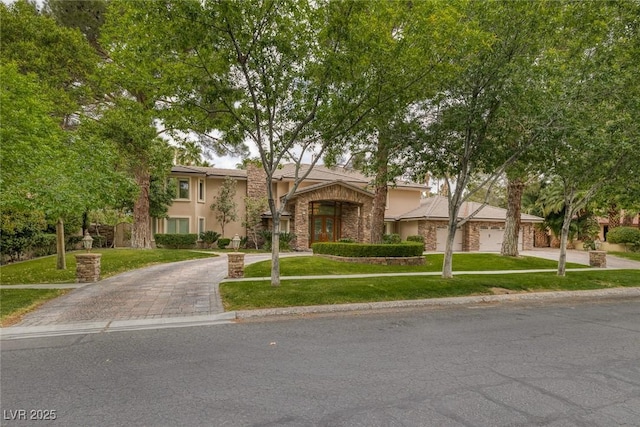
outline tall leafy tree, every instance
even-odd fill
[[[184,90],[191,94],[197,89],[192,85],[204,71],[187,60],[195,55],[195,42],[202,42],[195,37],[198,18],[192,13],[200,10],[201,4],[193,2],[168,2],[145,1],[135,2],[115,0],[108,2],[105,23],[100,29],[99,44],[107,59],[97,74],[104,97],[92,115],[100,124],[100,133],[118,146],[122,157],[121,168],[127,171],[137,184],[139,191],[133,205],[132,248],[150,248],[152,240],[149,219],[151,206],[149,194],[152,178],[163,179],[170,170],[173,152],[168,143],[171,138],[182,143],[186,137],[195,134],[200,144],[219,153],[226,152],[222,142],[208,133],[216,121],[216,115],[191,102],[178,102]],[[210,49],[216,44],[209,46],[199,45],[200,48]]]
[[[281,1],[265,0],[256,2],[235,1],[173,4],[170,13],[172,20],[181,17],[191,30],[189,37],[178,37],[184,45],[177,51],[186,52],[185,63],[192,67],[191,89],[182,92],[181,102],[185,105],[196,105],[204,114],[220,117],[218,125],[226,141],[252,143],[257,149],[267,178],[265,183],[272,220],[272,285],[279,286],[279,235],[280,217],[288,201],[320,158],[334,159],[368,114],[377,106],[392,99],[387,91],[380,92],[380,86],[374,83],[364,52],[367,48],[377,52],[384,45],[362,44],[362,40],[375,39],[379,42],[389,37],[388,27],[381,29],[381,16],[370,22],[369,2],[311,2],[292,0]],[[295,178],[289,192],[276,201],[270,184],[279,164],[286,161],[295,163]],[[312,153],[310,167],[302,167]]]
[[[382,242],[388,189],[398,177],[406,174],[405,155],[406,145],[411,136],[412,130],[405,120],[410,105],[417,100],[434,95],[439,89],[444,75],[457,71],[451,58],[463,54],[468,44],[464,41],[469,35],[469,29],[462,18],[459,2],[422,1],[418,2],[370,2],[361,17],[373,31],[359,31],[352,36],[363,49],[359,54],[360,61],[367,66],[366,72],[373,92],[380,98],[389,99],[373,109],[358,132],[354,134],[349,146],[350,164],[372,177],[374,196],[371,226],[371,242]]]
[[[465,5],[466,18],[477,26],[481,43],[477,44],[475,50],[459,59],[460,73],[445,83],[445,89],[438,94],[416,105],[416,117],[423,130],[421,137],[416,138],[412,159],[419,176],[429,171],[436,177],[444,179],[449,208],[448,234],[443,265],[443,277],[452,278],[452,263],[453,243],[456,230],[475,215],[479,209],[463,219],[459,217],[461,204],[475,193],[466,190],[472,177],[484,174],[486,178],[480,188],[487,184],[489,189],[515,160],[539,138],[540,130],[554,120],[554,111],[545,111],[537,114],[536,125],[519,135],[516,139],[510,138],[509,110],[520,108],[529,101],[524,95],[535,81],[534,77],[539,71],[536,60],[540,52],[539,41],[550,28],[549,15],[553,10],[551,2],[471,2]]]
[[[56,101],[50,113],[56,116],[65,128],[71,127],[74,123],[72,115],[78,112],[78,107],[91,99],[92,93],[88,82],[97,62],[96,55],[79,31],[59,26],[54,19],[39,13],[35,5],[25,0],[19,0],[10,5],[0,4],[0,18],[2,22],[0,29],[2,44],[0,57],[4,63],[11,61],[15,63],[21,73],[34,73],[53,95]]]
[[[45,212],[49,220],[57,222],[58,240],[57,268],[65,268],[63,223],[65,218],[78,217],[89,208],[98,207],[112,197],[121,180],[114,172],[111,162],[114,153],[105,141],[89,141],[75,132],[76,114],[91,96],[89,77],[95,68],[97,57],[80,32],[58,26],[54,20],[39,13],[33,4],[23,1],[18,1],[9,6],[0,3],[2,49],[0,53],[3,63],[2,73],[3,95],[2,109],[3,205],[19,209],[35,209]]]
[[[562,223],[558,275],[564,276],[566,272],[566,249],[571,225],[576,214],[609,185],[622,185],[637,174],[639,163],[636,146],[640,135],[638,121],[640,113],[640,104],[633,94],[638,94],[638,83],[633,70],[637,70],[637,60],[640,56],[640,39],[638,35],[640,6],[634,2],[570,4],[565,7],[566,20],[573,25],[567,28],[570,33],[563,51],[558,52],[557,61],[562,64],[560,76],[565,83],[567,100],[564,104],[561,126],[548,135],[548,162],[545,167],[548,180],[558,183],[562,189],[564,208],[564,217]]]
[[[57,0],[46,0],[43,9],[43,13],[52,16],[59,25],[70,28],[76,28],[83,34],[94,49],[98,52],[102,53],[101,47],[99,43],[100,31],[101,27],[104,23],[106,16],[107,0],[85,0],[79,1]]]

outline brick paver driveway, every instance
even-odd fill
[[[224,311],[219,297],[218,288],[219,281],[227,276],[227,256],[158,265],[128,272],[79,288],[63,296],[50,301],[37,310],[25,316],[21,322],[14,326],[36,326],[103,321],[149,319],[218,314]],[[253,262],[264,259],[268,259],[271,255],[247,255],[247,262]]]

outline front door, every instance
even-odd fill
[[[335,218],[332,216],[314,216],[312,224],[311,237],[311,243],[320,242],[335,241],[336,232],[335,225]]]

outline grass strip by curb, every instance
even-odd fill
[[[449,279],[443,279],[438,276],[404,277],[374,277],[358,279],[311,279],[282,281],[280,287],[272,287],[268,281],[227,282],[220,285],[220,292],[225,310],[243,310],[300,306],[405,300],[493,294],[510,292],[563,291],[598,289],[617,287],[632,287],[640,285],[640,270],[620,270],[604,271],[587,270],[578,272],[570,272],[564,277],[559,277],[555,273],[462,275]]]

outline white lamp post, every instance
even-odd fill
[[[93,239],[87,230],[82,240],[82,242],[84,249],[88,252],[92,249],[92,245]]]
[[[241,240],[238,234],[235,234],[231,241],[231,245],[233,250],[236,251],[239,249],[240,244],[240,240]]]

